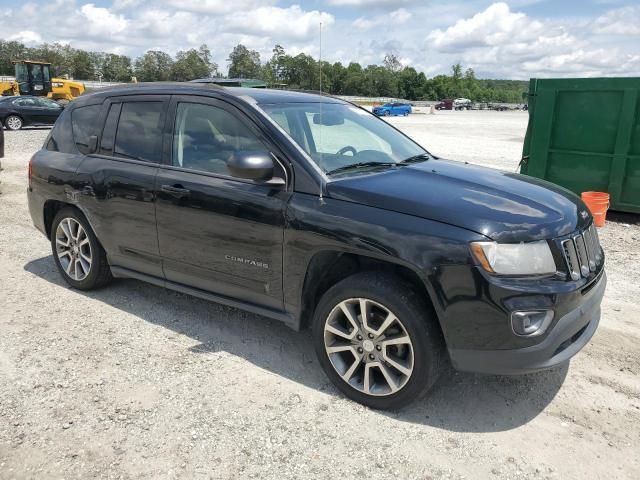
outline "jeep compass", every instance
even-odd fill
[[[380,118],[359,107],[335,98],[298,92],[219,87],[194,83],[118,86],[80,97],[62,112],[44,146],[29,161],[29,209],[35,226],[50,239],[54,261],[67,283],[81,291],[104,286],[115,277],[133,278],[277,319],[296,330],[310,328],[319,363],[337,388],[350,398],[374,408],[399,408],[427,393],[449,361],[458,370],[499,374],[517,374],[542,370],[566,362],[586,344],[597,329],[605,286],[604,255],[589,211],[577,196],[558,186],[529,177],[438,158]]]

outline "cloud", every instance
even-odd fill
[[[445,30],[437,29],[433,31],[428,35],[427,39],[437,50],[447,52],[458,52],[470,48],[505,44],[534,39],[543,33],[544,27],[541,22],[529,19],[524,13],[512,13],[507,3],[494,3],[485,10],[468,19],[461,19]]]
[[[493,71],[512,78],[526,78],[530,76],[588,76],[622,74],[636,72],[640,69],[640,56],[627,52],[622,48],[596,46],[595,38],[587,33],[595,30],[594,25],[574,23],[570,25],[565,22],[561,25],[550,20],[542,21],[532,18],[523,13],[512,11],[506,3],[501,2],[493,4],[469,18],[459,20],[445,29],[435,29],[426,36],[425,46],[441,53],[456,55],[456,59],[478,71]],[[605,29],[620,21],[619,15],[598,18],[595,23]],[[625,24],[629,36],[632,25]],[[584,31],[588,35],[578,35]]]
[[[90,30],[93,35],[111,35],[120,33],[127,29],[129,23],[123,15],[113,14],[107,8],[97,7],[93,4],[85,4],[80,9],[80,13],[84,21],[84,29]]]
[[[598,34],[602,34],[632,36],[640,36],[640,6],[629,6],[609,11],[596,19],[593,24],[594,32]]]
[[[23,30],[9,36],[7,40],[21,42],[27,44],[33,44],[42,42],[42,37],[36,32],[29,30]]]
[[[212,15],[218,15],[233,12],[246,11],[254,9],[264,5],[273,3],[273,1],[247,0],[162,0],[158,3],[163,3],[175,9]],[[127,0],[131,2],[136,0]]]
[[[253,35],[263,35],[297,39],[305,39],[318,34],[320,21],[325,28],[334,23],[335,19],[333,15],[315,10],[311,11],[304,11],[297,5],[293,5],[287,8],[273,7],[261,7],[250,11],[233,13],[227,19],[222,28],[226,31],[241,32]]]
[[[372,7],[393,8],[402,5],[407,5],[412,3],[416,0],[329,0],[328,3],[335,6],[358,7],[365,7],[363,8]]]
[[[411,18],[411,13],[404,8],[395,10],[388,14],[371,17],[360,17],[353,21],[353,26],[356,28],[362,30],[367,30],[376,27],[386,26],[393,27],[404,23]]]
[[[473,67],[478,76],[493,78],[527,78],[534,76],[640,75],[640,5],[608,4],[598,7],[599,14],[589,14],[586,8],[570,17],[560,17],[551,8],[547,17],[527,13],[527,6],[540,0],[497,0],[492,4],[485,4],[486,0],[437,2],[412,0],[318,0],[314,2],[290,0],[28,0],[0,11],[0,38],[15,40],[31,45],[47,42],[63,42],[82,49],[122,53],[136,57],[151,49],[161,49],[170,54],[207,43],[217,64],[224,65],[231,49],[240,42],[261,53],[263,61],[270,57],[272,46],[279,42],[289,54],[306,53],[317,58],[319,22],[323,22],[323,56],[327,61],[358,62],[364,65],[381,63],[386,52],[394,52],[404,63],[430,74],[448,73],[450,65],[459,61],[466,67]]]

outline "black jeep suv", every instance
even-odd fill
[[[605,285],[604,258],[589,212],[579,198],[558,186],[528,177],[436,158],[392,126],[361,108],[334,98],[296,92],[217,87],[190,83],[137,85],[98,91],[74,101],[62,114],[43,147],[30,161],[28,196],[32,221],[51,241],[53,258],[66,282],[78,289],[102,287],[114,277],[131,277],[280,320],[296,330],[310,327],[318,360],[331,380],[348,397],[375,408],[397,408],[429,391],[448,359],[459,370],[504,374],[538,371],[567,361],[587,343],[597,328]]]

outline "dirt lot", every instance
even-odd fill
[[[447,478],[607,478],[640,479],[640,217],[618,214],[600,232],[607,255],[609,282],[601,325],[592,342],[567,366],[541,374],[512,378],[450,373],[427,399],[395,414],[373,411],[344,399],[327,381],[313,355],[308,332],[294,333],[276,322],[134,281],[119,281],[104,290],[88,293],[68,289],[55,270],[47,240],[32,227],[26,204],[26,167],[30,154],[41,145],[47,130],[7,132],[7,157],[2,161],[0,213],[0,478],[408,478],[432,479]],[[439,154],[514,171],[518,162],[527,118],[523,112],[444,112],[389,120]]]

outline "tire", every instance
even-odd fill
[[[15,131],[21,129],[23,125],[23,121],[22,118],[17,115],[10,115],[5,118],[5,119],[4,123],[7,129]]]
[[[59,211],[54,218],[51,229],[51,244],[53,257],[57,267],[65,281],[71,286],[80,290],[89,290],[99,288],[109,283],[113,278],[107,261],[106,254],[83,214],[75,208],[68,207]]]
[[[390,116],[390,112],[389,111],[385,111],[384,114],[384,116]]]
[[[337,283],[323,295],[314,313],[312,338],[317,357],[325,373],[338,389],[350,399],[375,409],[399,409],[424,396],[438,379],[443,367],[445,356],[444,343],[435,314],[427,300],[410,284],[396,276],[378,272],[363,272],[351,276]],[[362,324],[360,311],[364,299],[368,327]],[[351,323],[343,308],[351,312]],[[390,313],[395,319],[388,323],[382,319],[391,319]],[[392,380],[395,390],[391,386]]]

